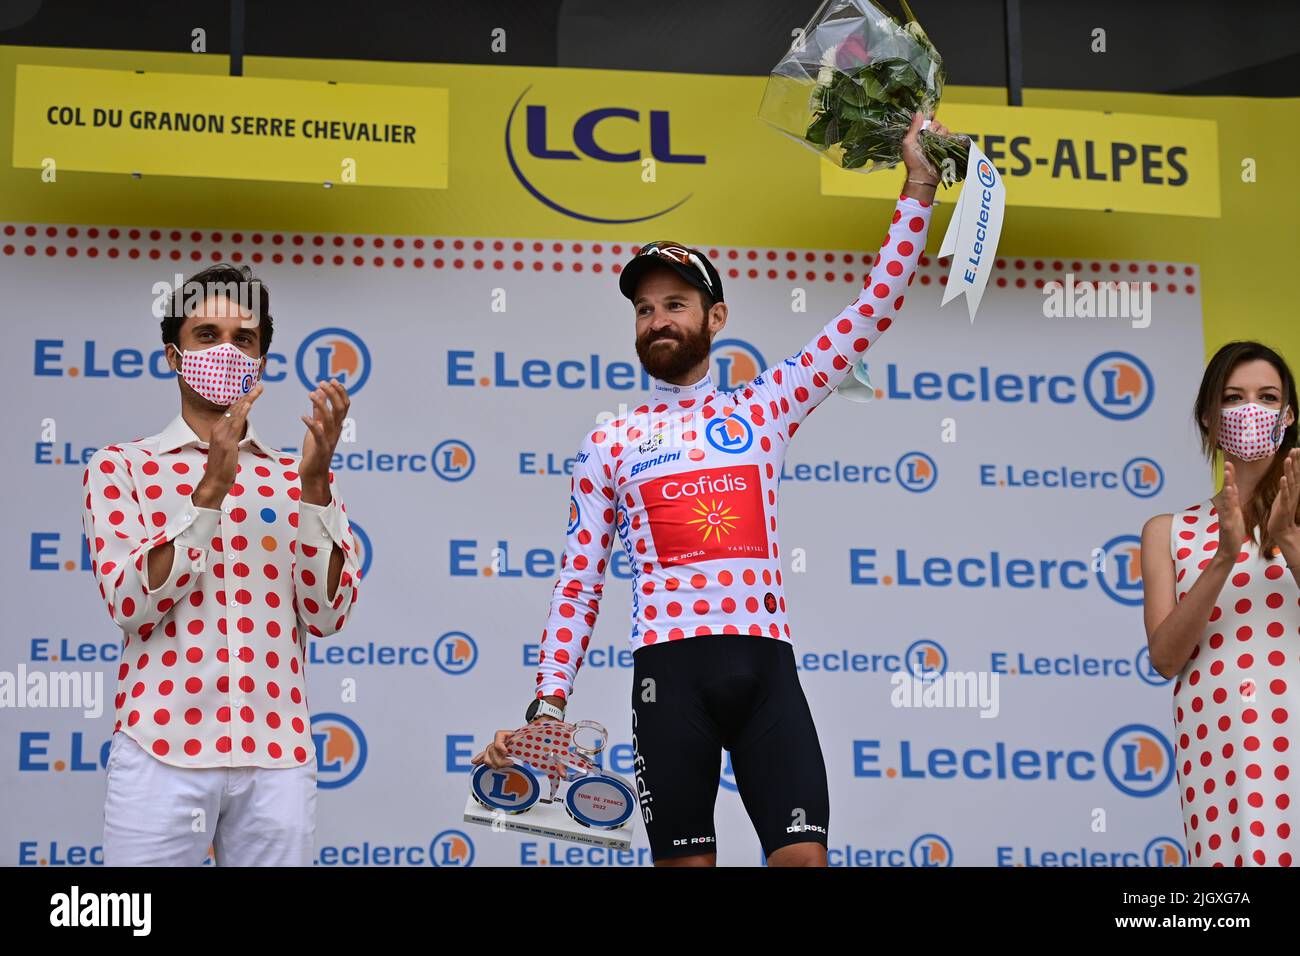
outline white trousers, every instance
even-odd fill
[[[161,762],[124,733],[115,732],[108,757],[103,849],[105,866],[191,866],[205,863],[210,845],[215,852],[215,862],[222,866],[308,866],[313,862],[316,795],[316,762],[293,768],[180,768]]]

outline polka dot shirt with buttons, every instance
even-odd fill
[[[351,529],[331,476],[331,502],[324,507],[302,502],[297,456],[282,453],[260,441],[250,421],[239,449],[235,482],[220,509],[198,508],[190,499],[204,472],[208,448],[179,416],[158,435],[105,447],[94,454],[84,474],[83,520],[95,577],[111,618],[125,632],[118,673],[115,726],[163,762],[182,767],[292,767],[315,761],[305,683],[305,636],[329,636],[343,627],[356,600],[360,571]],[[166,580],[154,591],[148,587],[148,554],[167,540],[173,542],[174,559]],[[345,564],[335,594],[327,594],[329,561],[335,545],[342,549]]]

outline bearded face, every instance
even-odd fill
[[[702,294],[696,287],[684,281],[671,269],[652,269],[639,282],[635,301],[636,323],[636,352],[648,373],[661,380],[676,381],[692,374],[695,369],[708,358],[712,336]]]
[[[707,315],[697,308],[700,322],[686,327],[670,326],[649,329],[636,340],[636,354],[650,375],[665,381],[673,381],[686,375],[708,356],[711,343]]]

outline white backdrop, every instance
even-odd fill
[[[102,671],[106,711],[95,720],[69,709],[0,709],[0,864],[96,861],[119,637],[80,558],[80,460],[102,445],[159,431],[179,409],[175,382],[164,376],[150,287],[212,260],[260,250],[276,326],[268,388],[253,417],[267,441],[297,448],[307,385],[323,354],[353,387],[356,442],[340,446],[336,480],[369,562],[351,622],[338,637],[318,640],[307,668],[322,770],[317,839],[319,864],[632,865],[650,862],[640,820],[632,854],[493,833],[461,822],[470,758],[498,727],[517,726],[534,687],[531,662],[564,541],[569,490],[563,464],[596,416],[642,394],[609,387],[609,363],[634,363],[630,305],[618,294],[612,269],[630,250],[608,244],[477,240],[346,242],[182,234],[149,238],[19,226],[0,254],[6,500],[2,576],[6,611],[0,670]],[[939,265],[927,259],[898,321],[869,353],[880,400],[861,406],[832,395],[799,430],[781,487],[785,576],[795,649],[831,776],[831,863],[850,865],[1145,864],[1180,862],[1182,826],[1170,757],[1170,687],[1145,665],[1135,538],[1149,514],[1180,509],[1212,494],[1211,474],[1198,457],[1189,412],[1204,361],[1198,273],[1185,265],[1047,261],[1008,262],[995,275],[974,326],[960,303],[940,312]],[[853,296],[867,267],[818,251],[811,276],[806,251],[772,250],[715,250],[732,312],[714,366],[741,375],[747,356],[775,363],[796,350]],[[631,776],[627,580],[612,579],[569,713],[608,724],[613,769]],[[1081,279],[1137,276],[1161,283],[1148,329],[1118,318],[1045,319],[1036,281],[1073,272]],[[997,717],[970,710],[891,707],[891,673],[909,666],[1000,674]],[[757,865],[760,848],[724,766],[716,809],[720,863]],[[1026,487],[1026,472],[1081,471],[1083,487]],[[1003,567],[999,586],[986,583],[993,553]],[[794,289],[806,291],[806,312],[792,311]],[[961,566],[986,584],[957,584]],[[1106,547],[1101,573],[1093,573],[1094,549]]]

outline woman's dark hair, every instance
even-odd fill
[[[1202,450],[1212,464],[1218,450],[1223,394],[1231,374],[1240,364],[1257,360],[1267,361],[1275,368],[1282,383],[1281,403],[1284,415],[1287,407],[1291,408],[1294,418],[1298,418],[1295,402],[1295,381],[1289,366],[1277,352],[1267,346],[1255,341],[1236,341],[1225,344],[1218,350],[1207,365],[1194,406],[1194,420],[1200,434]],[[1296,446],[1299,421],[1294,421],[1284,429],[1281,444],[1268,470],[1260,481],[1249,502],[1242,502],[1244,524],[1247,532],[1266,558],[1272,555],[1274,543],[1267,529],[1267,519],[1277,493],[1287,454]]]
[[[183,308],[190,290],[198,284],[213,292],[226,295],[229,299],[233,293],[235,302],[249,307],[259,318],[261,356],[268,354],[273,334],[273,321],[269,307],[269,291],[263,282],[255,277],[249,266],[221,263],[209,267],[192,276],[168,298],[164,316],[160,323],[163,343],[179,346],[179,337],[182,324],[189,313]]]

